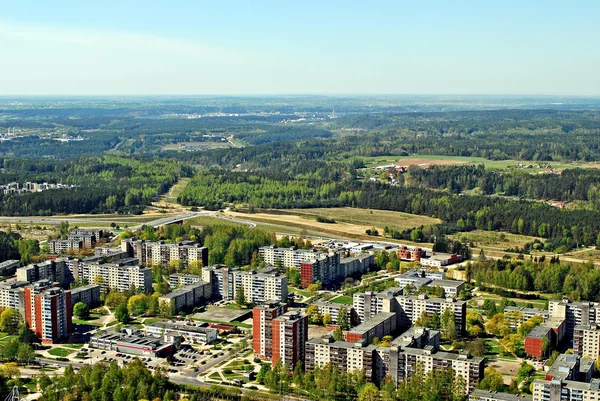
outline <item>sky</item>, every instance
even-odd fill
[[[389,1],[330,0],[276,1],[187,0],[17,1],[0,0],[0,95],[121,95],[167,94],[171,95],[270,94],[536,94],[600,96],[600,0],[555,0]]]

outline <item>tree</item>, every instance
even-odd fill
[[[130,316],[138,316],[144,314],[148,309],[148,297],[144,294],[138,294],[129,298],[127,305],[127,308]]]
[[[259,384],[263,385],[265,384],[265,380],[267,373],[271,370],[271,366],[268,364],[264,364],[264,362],[261,366],[256,378],[256,379]]]
[[[35,351],[34,350],[30,345],[26,344],[21,344],[18,349],[17,358],[18,360],[23,362],[27,365],[28,365],[32,362],[31,361],[35,359],[36,355]]]
[[[77,316],[79,319],[86,320],[89,318],[90,314],[89,306],[86,304],[82,302],[78,302],[74,305],[73,310],[73,314]]]
[[[8,334],[17,334],[20,325],[22,321],[22,318],[18,310],[11,308],[6,308],[0,315],[0,331],[4,332]]]
[[[496,371],[493,367],[490,366],[485,369],[484,374],[484,378],[479,382],[478,388],[485,390],[488,390],[496,392],[503,391],[504,385],[502,374]]]
[[[358,392],[358,396],[357,400],[360,401],[375,401],[379,399],[379,392],[375,384],[371,383],[367,383],[366,385],[362,386]]]
[[[6,363],[1,367],[2,373],[4,376],[10,379],[14,379],[19,378],[21,374],[19,369],[17,363],[13,362],[8,362],[10,363]]]
[[[334,330],[333,334],[333,337],[335,341],[344,341],[344,337],[343,332],[340,326],[339,326]]]
[[[114,314],[116,319],[121,323],[126,324],[129,322],[130,318],[129,312],[126,304],[122,303],[124,304],[120,304],[115,310]]]
[[[20,326],[18,336],[19,334],[18,341],[22,344],[40,344],[40,340],[35,334],[27,325],[26,323],[22,323]]]
[[[322,284],[320,281],[316,281],[318,282],[309,285],[307,289],[308,289],[309,292],[314,293],[320,290],[322,286]]]
[[[241,286],[237,289],[236,294],[236,303],[241,307],[245,307],[246,305],[246,300],[244,288],[245,287]]]
[[[105,306],[106,306],[111,309],[116,309],[119,305],[124,304],[127,302],[127,298],[124,294],[117,291],[110,291],[106,297],[105,302]]]
[[[302,385],[304,377],[304,370],[301,361],[298,361],[294,369],[293,376],[293,382],[295,386],[299,388]]]
[[[332,319],[331,314],[327,313],[326,312],[323,316],[322,321],[323,325],[325,326],[329,325],[332,321]]]
[[[339,325],[342,330],[348,330],[350,327],[350,323],[348,317],[348,309],[345,307],[341,307],[339,310],[337,324]]]

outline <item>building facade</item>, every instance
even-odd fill
[[[272,359],[273,353],[273,331],[272,323],[275,318],[286,313],[288,309],[287,304],[278,302],[271,302],[256,306],[253,309],[253,349],[256,356],[262,359]]]
[[[41,281],[24,287],[25,318],[28,325],[31,329],[40,339],[44,343],[55,343],[67,338],[73,333],[72,324],[72,318],[71,295],[70,291],[66,291],[55,284],[45,281]]]
[[[185,268],[192,262],[199,262],[204,266],[208,266],[208,249],[192,241],[183,241],[175,243],[155,242],[131,239],[121,241],[121,247],[122,251],[126,251],[132,257],[138,258],[141,264],[151,266],[157,265],[168,266],[171,261],[181,261]]]
[[[293,370],[298,362],[304,363],[305,357],[305,346],[308,339],[308,317],[304,314],[298,311],[288,311],[272,320],[272,363],[274,364],[281,360],[282,364]]]
[[[271,301],[275,301],[286,302],[288,295],[288,277],[277,273],[263,273],[260,271],[243,271],[239,269],[215,265],[215,266],[203,268],[203,281],[212,282],[213,288],[213,296],[225,300],[235,300],[239,289],[243,288],[245,300],[252,303],[259,304]]]
[[[185,310],[189,310],[203,302],[209,300],[212,296],[212,287],[211,283],[202,281],[195,283],[186,285],[166,294],[160,296],[158,300],[159,302],[159,307],[173,315]]]

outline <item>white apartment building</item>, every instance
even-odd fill
[[[595,360],[600,357],[600,328],[595,324],[593,325],[578,325],[574,327],[573,346],[573,352],[577,355]]]
[[[203,280],[209,282],[213,282],[213,296],[228,300],[234,300],[239,289],[243,288],[244,294],[246,301],[258,304],[270,301],[279,301],[286,302],[288,294],[288,280],[287,276],[276,273],[263,273],[255,271],[243,271],[231,268],[219,266],[212,266],[203,269]]]

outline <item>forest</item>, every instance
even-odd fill
[[[77,213],[141,213],[145,207],[175,184],[180,177],[191,174],[191,169],[183,163],[164,160],[147,160],[106,156],[102,157],[87,157],[76,160],[57,162],[20,159],[2,159],[3,168],[0,174],[0,183],[17,182],[21,184],[28,181],[70,184],[75,188],[53,190],[33,193],[11,194],[0,194],[0,215],[43,215]]]

